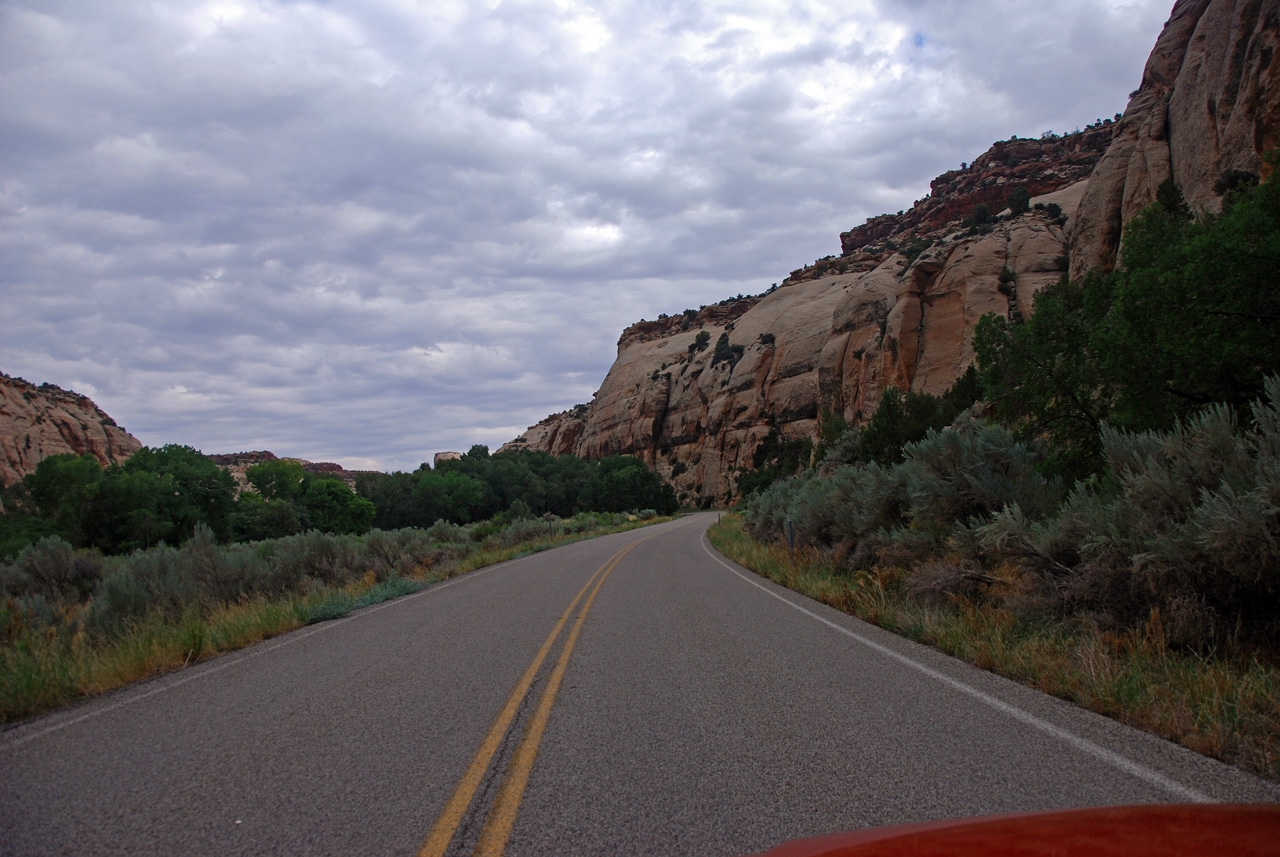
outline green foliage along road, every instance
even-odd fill
[[[745,522],[759,540],[781,540],[787,527],[799,545],[821,552],[847,573],[902,569],[905,590],[932,604],[968,603],[994,606],[1019,621],[1078,620],[1107,633],[1147,633],[1174,647],[1234,653],[1280,649],[1280,464],[1280,288],[1280,182],[1257,183],[1224,176],[1222,214],[1192,214],[1171,182],[1161,189],[1158,202],[1127,225],[1118,269],[1073,282],[1066,278],[1038,295],[1029,321],[986,315],[976,329],[977,378],[964,379],[946,400],[888,390],[869,423],[858,430],[825,420],[819,465],[760,492],[746,507]],[[951,420],[979,390],[988,405],[984,415]]]
[[[1093,273],[1082,284],[1064,280],[1038,295],[1030,321],[1018,325],[992,314],[981,319],[974,338],[984,389],[997,417],[1024,438],[1044,437],[1052,460],[1066,476],[1081,477],[1102,469],[1101,424],[1128,430],[1166,430],[1206,406],[1222,402],[1247,419],[1250,403],[1262,397],[1265,377],[1280,372],[1280,291],[1275,284],[1280,265],[1280,184],[1270,182],[1254,187],[1245,186],[1225,189],[1224,212],[1191,217],[1175,186],[1167,182],[1157,202],[1126,227],[1120,268],[1108,275]]]
[[[570,456],[552,456],[542,451],[518,450],[490,454],[485,446],[473,446],[461,459],[441,462],[435,471],[424,465],[413,473],[363,474],[357,481],[357,491],[376,505],[375,527],[427,526],[439,519],[462,525],[510,512],[516,516],[553,514],[564,518],[583,511],[616,512],[646,509],[669,515],[679,507],[672,488],[638,459],[621,455],[590,462]]]
[[[571,516],[580,512],[620,512],[644,509],[670,515],[678,506],[673,490],[637,458],[618,456],[593,462],[530,451],[490,453],[486,447],[475,446],[459,460],[443,462],[436,471],[424,464],[413,473],[361,474],[354,491],[338,478],[308,473],[298,461],[274,460],[252,465],[245,474],[253,489],[238,494],[231,474],[189,446],[170,445],[156,449],[144,448],[122,465],[103,469],[92,456],[56,455],[45,459],[25,481],[6,490],[0,524],[0,558],[12,556],[43,538],[57,536],[75,548],[92,548],[111,556],[161,544],[182,545],[203,525],[218,543],[263,541],[315,530],[339,534],[362,534],[373,528],[429,527],[438,520],[461,525],[505,516],[503,521],[538,515]]]

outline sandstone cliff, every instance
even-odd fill
[[[824,410],[856,422],[870,416],[886,386],[939,394],[973,362],[971,335],[978,319],[988,311],[1026,318],[1034,295],[1069,267],[1074,276],[1114,265],[1125,223],[1154,199],[1158,186],[1172,175],[1193,209],[1213,211],[1221,206],[1222,177],[1234,171],[1266,175],[1260,153],[1276,146],[1280,70],[1272,62],[1280,32],[1280,0],[1178,0],[1124,114],[1067,137],[999,142],[972,164],[934,179],[929,196],[897,215],[883,215],[841,235],[842,253],[797,270],[769,293],[633,325],[620,337],[617,360],[591,403],[548,418],[508,445],[592,458],[612,454],[636,454],[672,481],[684,501],[731,497],[739,471],[750,468],[758,445],[775,430],[784,439],[813,439]],[[962,222],[980,202],[996,212],[1019,186],[1047,207],[976,229]]]
[[[1115,264],[1125,224],[1140,210],[1151,204],[1160,185],[1171,176],[1193,210],[1216,211],[1221,207],[1221,179],[1235,171],[1266,177],[1268,170],[1261,157],[1280,142],[1280,63],[1274,63],[1280,38],[1280,0],[1178,0],[1148,61],[1141,82],[1116,128],[1114,141],[1094,173],[1079,212],[1079,223],[1071,242],[1071,274],[1078,278],[1096,265],[1108,270]]]
[[[1023,166],[1021,159],[980,159],[960,175],[948,173],[945,186],[971,188],[969,195],[955,192],[843,236],[845,253],[793,272],[780,286],[759,297],[735,298],[697,311],[632,325],[620,337],[617,360],[591,403],[546,419],[504,448],[524,447],[589,458],[628,453],[642,458],[671,481],[684,501],[723,500],[735,492],[738,473],[751,468],[757,447],[774,430],[786,439],[813,438],[823,411],[856,421],[870,416],[885,385],[940,394],[974,360],[969,339],[978,320],[984,313],[1027,314],[1034,294],[1061,276],[1071,215],[1087,183],[1080,176],[1088,170],[1083,134],[1057,141],[1017,141],[1000,147],[1021,152],[1036,166],[1023,186],[1058,189],[1031,200],[1045,207],[982,227],[964,227],[956,214],[972,212],[975,201],[1005,198],[1015,186],[1001,172]],[[1090,130],[1095,161],[1105,146],[1108,129]],[[1075,169],[1055,159],[1054,150],[1086,161]]]
[[[40,461],[53,454],[73,453],[78,455],[93,454],[103,466],[122,462],[141,447],[141,443],[130,435],[86,397],[48,384],[34,385],[22,379],[0,374],[0,483],[10,485],[34,471]]]

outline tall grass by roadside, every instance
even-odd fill
[[[628,530],[665,520],[647,510],[636,514],[587,513],[568,519],[555,518],[494,522],[462,527],[440,522],[427,530],[372,531],[363,537],[310,533],[246,545],[217,546],[207,529],[179,548],[161,547],[123,557],[103,557],[93,552],[75,551],[56,537],[32,546],[12,563],[0,565],[0,722],[12,721],[228,652],[312,623],[333,619],[479,568],[590,537]]]
[[[738,516],[728,514],[708,532],[713,545],[731,559],[799,593],[962,659],[1260,775],[1280,782],[1280,667],[1257,654],[1226,657],[1172,648],[1158,609],[1141,625],[1123,633],[1107,632],[1085,618],[1021,618],[1012,611],[951,591],[939,595],[920,585],[921,571],[889,566],[851,573],[829,553],[808,547],[789,552],[785,545],[759,543],[746,533]],[[987,574],[974,574],[974,587],[1016,583]]]

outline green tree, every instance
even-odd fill
[[[362,534],[368,531],[372,524],[376,510],[372,502],[358,495],[339,479],[316,479],[310,481],[301,499],[307,518],[306,523],[311,528],[338,534]]]
[[[413,497],[416,475],[397,471],[393,473],[361,473],[356,480],[356,492],[373,503],[376,510],[373,525],[377,529],[393,530],[414,526],[429,526],[436,519],[424,520],[415,507]]]
[[[1280,372],[1280,290],[1275,289],[1275,272],[1280,269],[1280,185],[1274,182],[1239,189],[1224,213],[1191,219],[1178,188],[1170,182],[1161,187],[1157,201],[1126,227],[1119,268],[1108,276],[1094,271],[1080,285],[1064,280],[1038,295],[1030,322],[1017,327],[994,315],[981,319],[974,338],[984,387],[996,415],[1024,436],[1043,436],[1051,445],[1051,461],[1067,476],[1080,477],[1102,466],[1100,430],[1104,423],[1131,431],[1167,429],[1211,403],[1226,403],[1247,420],[1249,403],[1262,396],[1265,376]]]
[[[912,392],[903,393],[893,386],[884,389],[876,410],[860,434],[860,455],[863,461],[875,461],[885,465],[900,462],[906,444],[922,439],[931,428],[939,428],[943,426],[941,400],[929,394]]]
[[[721,362],[727,362],[732,368],[744,354],[745,347],[741,345],[730,345],[729,336],[726,331],[718,338],[712,358],[712,367]]]
[[[1036,295],[1032,316],[1026,324],[1012,325],[1003,316],[988,314],[976,326],[974,342],[983,390],[996,418],[1013,429],[1018,438],[1046,437],[1051,443],[1052,455],[1049,469],[1071,477],[1082,477],[1101,466],[1100,430],[1112,404],[1112,385],[1090,348],[1090,334],[1098,319],[1087,314],[1085,288],[1065,278]],[[1089,280],[1098,288],[1096,275]]]
[[[92,502],[83,519],[84,528],[89,542],[108,554],[120,554],[151,547],[161,542],[178,543],[180,536],[165,508],[165,498],[174,496],[179,490],[172,476],[144,470],[128,471],[117,465],[107,469]]]
[[[36,470],[24,479],[29,496],[39,515],[75,547],[84,545],[83,518],[96,494],[103,477],[103,468],[93,455],[58,454],[44,459],[37,466]]]
[[[199,524],[207,525],[220,540],[228,540],[230,533],[229,520],[234,498],[234,480],[229,473],[193,448],[174,444],[158,448],[143,447],[122,465],[108,468],[85,515],[86,539],[107,552],[120,552],[153,545],[161,541],[176,545],[190,538]]]
[[[644,509],[652,509],[662,514],[671,514],[679,507],[673,489],[639,459],[629,456],[612,456],[598,461],[597,497],[595,507],[598,511],[621,512]]]
[[[1095,298],[1107,312],[1092,337],[1103,370],[1117,381],[1117,398],[1109,420],[1129,430],[1165,428],[1210,403],[1224,402],[1245,416],[1250,402],[1262,397],[1264,377],[1280,372],[1280,289],[1276,289],[1276,273],[1280,268],[1280,185],[1273,181],[1237,191],[1229,208],[1219,215],[1206,214],[1189,221],[1176,198],[1148,209],[1127,226],[1122,252],[1122,264]]]
[[[1012,217],[1017,217],[1028,212],[1031,206],[1031,195],[1029,190],[1024,186],[1013,189],[1008,195],[1006,199],[1006,205],[1010,210]]]
[[[263,461],[246,469],[246,477],[255,490],[265,499],[272,500],[296,501],[305,491],[308,476],[300,462],[287,460]]]
[[[486,487],[484,482],[468,474],[446,469],[434,470],[424,467],[418,471],[412,492],[413,508],[421,526],[426,526],[440,519],[460,524],[473,522],[485,507]]]
[[[245,491],[237,498],[229,518],[232,542],[258,541],[292,535],[303,532],[303,522],[300,516],[300,506],[283,500],[265,499],[259,494]]]
[[[0,560],[15,556],[28,546],[33,545],[42,539],[57,534],[57,529],[53,523],[40,516],[36,511],[23,482],[18,482],[0,489]]]

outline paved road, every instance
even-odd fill
[[[1277,787],[904,641],[761,580],[713,553],[702,534],[715,516],[704,514],[641,531],[596,539],[494,567],[0,732],[0,854],[465,854],[746,854],[788,839],[876,825],[1028,810],[1139,802],[1280,801]],[[467,769],[479,768],[472,794]]]

